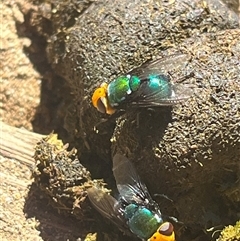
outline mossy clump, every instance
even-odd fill
[[[35,153],[34,157],[36,164],[32,174],[36,184],[50,197],[52,205],[59,210],[69,213],[73,213],[76,217],[81,218],[84,212],[84,202],[87,196],[86,190],[91,186],[96,185],[103,188],[107,191],[104,187],[104,184],[102,180],[92,180],[90,172],[81,164],[77,156],[77,150],[74,148],[68,152],[68,144],[64,145],[62,141],[58,139],[57,134],[50,134],[50,135],[38,142],[35,149]]]
[[[84,241],[96,241],[97,239],[97,233],[90,233],[85,237]]]
[[[239,221],[237,222],[236,222],[235,226],[230,225],[224,228],[220,235],[220,237],[215,241],[239,241],[240,239],[240,221]]]

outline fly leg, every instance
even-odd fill
[[[183,76],[176,80],[177,83],[181,83],[190,78],[194,77],[195,76],[194,72],[192,72],[188,74]]]
[[[172,204],[173,202],[174,201],[167,196],[168,195],[160,194],[154,194],[154,197],[161,197],[171,202]],[[183,224],[183,222],[179,221],[176,217],[170,216],[166,216],[166,218],[176,223]]]
[[[171,202],[172,202],[174,201],[167,196],[168,195],[162,194],[154,194],[154,197],[162,197],[166,199]]]
[[[94,125],[93,130],[97,133],[99,133],[98,127],[104,123],[109,122],[113,123],[114,121],[116,124],[116,119],[121,116],[124,115],[122,114],[126,112],[124,110],[124,112],[120,110],[118,112],[117,110],[114,114],[105,116],[106,117],[101,118],[101,120]]]
[[[179,78],[175,81],[173,82],[177,83],[181,83],[190,78],[194,77],[195,76],[194,72],[192,72],[190,73],[185,75]],[[172,80],[173,78],[173,77],[171,73],[169,71],[168,74],[169,75]]]
[[[168,219],[176,223],[181,224],[183,225],[184,223],[180,221],[175,217],[171,216],[168,216]]]

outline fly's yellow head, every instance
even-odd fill
[[[116,111],[110,105],[107,96],[107,86],[109,86],[105,83],[102,83],[100,87],[95,90],[92,96],[92,103],[95,108],[97,108],[98,111],[102,113],[106,113],[110,115],[111,115]]]
[[[169,222],[164,222],[152,236],[147,240],[150,241],[175,241],[175,235],[173,225]]]

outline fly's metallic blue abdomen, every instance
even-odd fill
[[[159,226],[162,221],[162,219],[156,215],[155,215],[148,209],[144,207],[139,207],[139,206],[135,204],[131,204],[126,207],[125,212],[125,216],[128,221],[127,222],[129,227],[132,232],[136,234],[139,238],[146,239],[152,236],[153,233],[157,230]]]
[[[141,92],[139,95],[143,98],[152,95],[150,94],[154,95],[155,93],[159,93],[158,98],[160,99],[169,98],[171,97],[173,93],[172,84],[171,85],[170,80],[167,76],[163,75],[150,74],[146,80],[144,81],[142,81]]]

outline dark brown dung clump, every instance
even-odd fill
[[[103,188],[105,184],[100,180],[92,180],[91,177],[90,172],[82,165],[77,157],[77,149],[72,149],[71,151],[67,151],[68,145],[64,146],[61,140],[58,140],[56,133],[51,135],[43,139],[37,144],[34,157],[36,165],[33,171],[33,176],[37,185],[51,198],[52,204],[62,212],[73,213],[80,218],[85,214],[81,207],[85,200],[87,195],[86,191],[90,186],[96,185]]]

